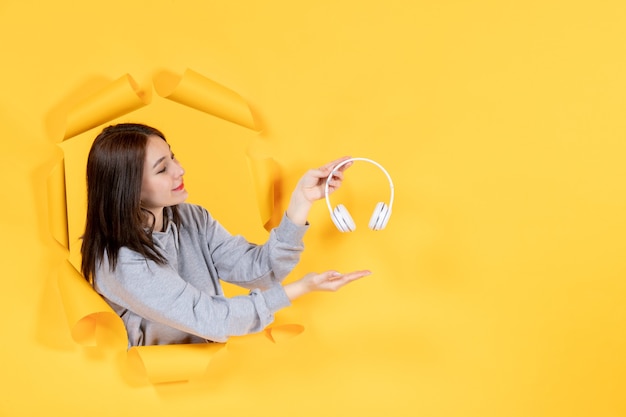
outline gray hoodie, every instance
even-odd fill
[[[111,272],[106,254],[95,275],[94,287],[122,319],[128,332],[129,346],[184,343],[224,342],[231,336],[259,332],[272,322],[276,311],[290,304],[281,283],[296,265],[304,248],[302,239],[308,227],[295,225],[284,215],[279,226],[272,230],[266,243],[262,245],[251,244],[241,236],[233,236],[225,229],[202,207],[189,204],[180,204],[179,209],[181,223],[179,228],[170,220],[171,210],[166,208],[167,225],[164,232],[154,232],[153,237],[156,246],[167,261],[167,265],[160,265],[125,247],[120,250],[116,268]],[[224,296],[219,279],[251,290],[249,294],[228,298]]]

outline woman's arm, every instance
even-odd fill
[[[171,266],[156,264],[123,247],[115,272],[109,270],[107,262],[99,268],[95,281],[95,288],[105,299],[127,310],[126,315],[135,315],[149,321],[141,325],[149,326],[149,322],[154,322],[213,341],[224,342],[230,336],[243,335],[260,331],[273,321],[275,312],[291,304],[281,285],[276,285],[264,291],[254,290],[248,295],[237,296],[229,298],[218,294],[210,294],[200,290],[181,278]],[[129,337],[143,330],[140,328],[129,328],[125,319]],[[137,326],[141,326],[137,320],[130,320]]]
[[[289,206],[279,226],[273,229],[267,242],[262,245],[251,245],[240,236],[233,237],[207,213],[201,222],[205,223],[205,232],[211,252],[213,261],[218,271],[220,279],[247,288],[266,288],[275,283],[281,283],[296,265],[304,248],[302,239],[308,227],[307,217],[312,204],[325,196],[325,183],[333,168],[350,157],[343,157],[328,163],[317,169],[312,169],[303,175],[292,193]],[[329,184],[329,194],[340,187],[343,177],[343,172],[352,164],[348,163],[335,172]]]

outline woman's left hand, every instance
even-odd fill
[[[288,298],[293,301],[293,300],[311,292],[325,291],[329,291],[333,292],[356,280],[372,274],[369,270],[360,270],[342,274],[336,271],[330,270],[320,273],[310,273],[296,281],[285,285],[284,288]]]

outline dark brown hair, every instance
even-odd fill
[[[142,124],[125,123],[107,127],[95,138],[89,153],[87,164],[87,215],[84,235],[82,237],[81,253],[82,257],[81,271],[86,280],[92,282],[96,270],[106,253],[111,270],[115,269],[120,249],[125,246],[147,258],[163,265],[166,261],[153,243],[154,217],[149,211],[141,207],[140,197],[146,148],[149,136],[155,135],[166,141],[165,137],[159,130]],[[173,221],[179,223],[177,206],[172,206]],[[152,226],[146,230],[145,223],[146,216],[152,216],[153,222]]]

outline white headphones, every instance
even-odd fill
[[[389,180],[391,195],[388,205],[382,202],[377,203],[373,213],[369,222],[369,228],[375,231],[384,229],[387,224],[390,217],[394,196],[394,188],[392,180],[387,171],[378,163],[372,160],[365,158],[350,158],[334,167],[326,181],[325,190],[325,196],[328,208],[333,222],[338,229],[342,232],[347,232],[354,231],[356,227],[355,223],[345,206],[340,204],[333,210],[330,204],[328,190],[329,192],[329,184],[334,174],[339,168],[348,163],[354,161],[363,161],[371,163],[375,165],[382,170]]]

